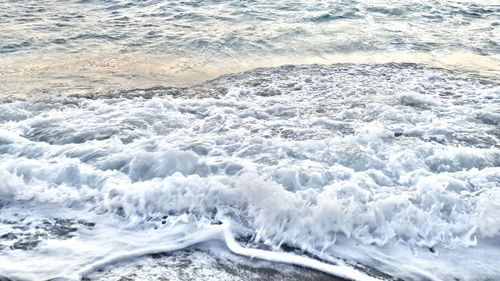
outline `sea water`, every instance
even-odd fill
[[[0,276],[17,279],[91,278],[101,270],[114,277],[114,268],[125,261],[140,263],[145,255],[199,248],[184,258],[205,268],[218,267],[204,253],[212,251],[222,256],[232,253],[277,264],[288,263],[355,280],[374,280],[392,277],[408,280],[494,280],[500,276],[500,113],[499,39],[500,5],[486,1],[273,1],[119,1],[90,1],[54,2],[5,1],[0,3],[0,77],[3,102],[0,106]],[[217,79],[199,82],[229,72]]]

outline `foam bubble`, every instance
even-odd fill
[[[1,105],[10,111],[0,122],[0,195],[3,219],[0,234],[10,238],[0,242],[0,269],[17,277],[49,278],[113,263],[129,252],[141,255],[154,251],[178,249],[208,239],[203,233],[222,222],[231,222],[232,229],[225,239],[230,249],[241,254],[316,268],[339,276],[361,279],[366,278],[350,270],[354,267],[367,266],[400,278],[425,279],[469,278],[474,275],[486,279],[500,274],[496,265],[500,224],[497,218],[500,178],[500,135],[494,122],[483,122],[480,112],[492,112],[491,98],[498,98],[496,82],[413,65],[376,65],[289,66],[237,74],[186,89],[183,97],[169,96],[170,90],[155,97],[142,97],[132,91],[128,97],[103,99],[61,98],[38,102],[22,101]],[[60,264],[68,256],[75,256],[70,263]],[[469,258],[461,262],[454,259],[455,255]],[[305,259],[305,254],[314,256],[317,260]],[[37,234],[36,226],[45,231]],[[164,249],[165,241],[173,241]]]

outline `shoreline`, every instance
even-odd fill
[[[119,53],[107,50],[73,54],[16,54],[10,57],[4,55],[0,62],[0,78],[1,90],[0,99],[36,98],[40,96],[66,96],[125,91],[136,88],[141,89],[168,87],[184,88],[197,86],[228,75],[233,75],[263,68],[277,68],[286,65],[321,65],[325,66],[339,64],[375,64],[403,63],[416,64],[431,68],[439,68],[498,81],[500,76],[500,70],[497,66],[500,62],[500,56],[482,55],[465,52],[443,52],[439,53],[413,52],[368,52],[325,54],[321,56],[309,55],[300,56],[294,55],[266,55],[262,57],[252,56],[222,60],[205,58],[194,58],[172,57],[168,55],[143,54],[138,52],[130,53]]]
[[[278,281],[349,281],[349,280],[324,273],[320,271],[292,265],[249,258],[233,254],[218,243],[211,243],[210,245],[202,244],[175,251],[149,255],[117,263],[92,274],[83,277],[81,281],[120,280],[143,280],[147,279],[179,281],[198,280],[241,280],[256,281],[261,280]]]
[[[123,87],[109,88],[98,90],[91,90],[80,92],[71,92],[67,93],[55,92],[48,92],[37,94],[20,94],[0,95],[0,103],[9,103],[19,101],[30,101],[41,102],[54,99],[67,98],[100,99],[125,98],[134,98],[138,97],[147,98],[167,96],[180,97],[220,97],[220,94],[225,94],[226,88],[222,88],[218,85],[220,81],[269,70],[274,70],[278,71],[285,68],[293,68],[312,67],[323,68],[353,66],[372,66],[376,67],[393,65],[396,66],[410,66],[418,68],[423,68],[431,70],[439,70],[457,76],[464,76],[479,80],[487,80],[494,83],[500,83],[500,69],[498,70],[499,76],[491,75],[491,76],[486,73],[464,72],[442,66],[433,66],[425,63],[398,61],[388,61],[371,63],[363,62],[345,62],[323,63],[318,62],[298,64],[285,64],[269,66],[258,66],[254,68],[220,74],[220,75],[207,79],[187,84],[171,84],[167,83],[163,85],[150,85]]]

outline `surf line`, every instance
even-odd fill
[[[349,280],[358,281],[379,281],[382,280],[368,275],[351,267],[335,265],[319,261],[308,257],[296,255],[291,253],[276,252],[258,249],[252,249],[243,247],[237,243],[234,236],[231,231],[231,222],[226,219],[222,225],[213,225],[204,231],[185,238],[177,243],[165,246],[144,248],[120,254],[113,255],[98,261],[87,266],[78,272],[74,277],[78,280],[95,272],[117,263],[148,255],[175,251],[183,249],[194,245],[213,240],[219,240],[223,241],[228,249],[234,254],[247,257],[252,259],[254,258],[271,262],[289,264],[317,270],[331,275]]]

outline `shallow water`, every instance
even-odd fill
[[[210,280],[228,278],[241,264],[254,268],[264,259],[288,279],[310,271],[280,265],[286,263],[353,280],[400,278],[407,280],[494,280],[500,276],[500,96],[499,40],[500,6],[493,1],[317,1],[116,1],[55,1],[0,1],[0,144],[0,277],[41,280],[59,277],[73,279],[112,279],[123,273],[128,279],[138,265],[145,269],[135,274],[138,281],[178,273],[179,256],[190,264],[182,273]],[[174,251],[173,257],[162,260],[165,269],[147,255]],[[246,267],[237,278],[265,278]],[[220,256],[229,268],[221,269]],[[254,259],[235,258],[231,253]]]
[[[303,0],[287,1],[196,1],[149,0],[140,2],[124,0],[104,1],[67,1],[63,3],[51,0],[38,1],[0,1],[0,96],[16,96],[65,95],[69,92],[82,93],[170,85],[191,85],[226,74],[262,67],[279,66],[285,64],[305,64],[410,62],[480,73],[498,78],[500,74],[500,4],[496,1],[417,1],[413,0],[395,1],[307,1]]]

